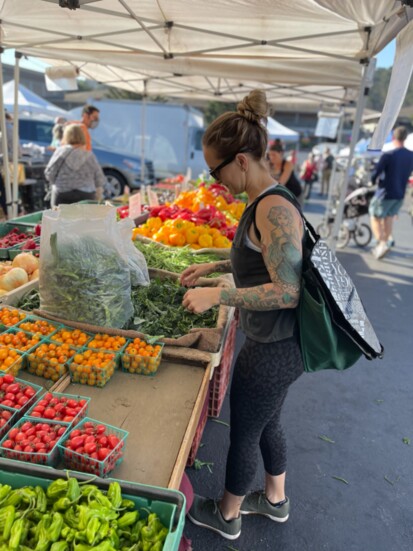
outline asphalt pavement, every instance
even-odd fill
[[[374,260],[370,247],[361,250],[353,241],[337,254],[355,283],[371,321],[385,349],[383,360],[368,361],[364,359],[345,372],[328,371],[303,375],[291,388],[284,407],[282,418],[288,445],[288,466],[286,491],[291,501],[291,513],[287,524],[277,524],[264,518],[244,516],[241,536],[237,541],[230,542],[207,530],[186,523],[184,533],[191,540],[194,551],[413,551],[413,339],[411,334],[413,330],[413,227],[407,201],[394,228],[395,246],[382,261]],[[218,422],[208,419],[198,456],[201,461],[214,463],[197,470],[190,468],[186,470],[196,493],[216,498],[222,494],[229,437],[229,388]],[[317,194],[318,188],[305,207],[305,214],[314,225],[320,221],[324,210],[324,202]],[[260,463],[253,489],[262,488],[264,477],[263,467]],[[240,333],[237,340],[237,352],[243,340]]]

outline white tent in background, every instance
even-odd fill
[[[19,115],[34,116],[49,118],[53,118],[57,116],[67,116],[67,112],[44,99],[33,92],[24,86],[20,84],[18,88],[18,97]],[[3,89],[4,107],[11,112],[14,106],[14,93],[15,83],[13,79],[3,85]]]
[[[273,118],[269,117],[267,123],[267,128],[270,139],[274,139],[278,138],[286,142],[297,142],[299,139],[299,133],[286,127],[277,121]]]

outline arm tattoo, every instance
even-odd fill
[[[215,263],[214,272],[221,273],[232,273],[232,269],[231,262],[230,260],[225,260],[223,261],[219,261]]]
[[[276,309],[295,308],[298,303],[300,291],[302,262],[301,241],[301,226],[295,222],[292,212],[284,206],[272,206],[267,217],[270,224],[270,239],[261,243],[264,261],[271,278],[271,282],[259,286],[241,289],[224,289],[221,293],[221,303],[231,306],[235,306],[250,310],[263,311]]]

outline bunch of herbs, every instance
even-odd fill
[[[215,307],[201,314],[194,314],[183,308],[182,301],[187,289],[174,280],[154,278],[148,287],[133,287],[132,292],[132,302],[134,310],[134,318],[131,322],[129,328],[139,331],[148,335],[154,335],[171,338],[178,338],[190,332],[194,328],[211,328],[216,327],[219,308]]]

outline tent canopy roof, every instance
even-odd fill
[[[143,87],[142,80],[152,78],[177,79],[176,75],[203,75],[203,79],[218,77],[229,80],[231,87],[235,81],[266,83],[281,86],[305,85],[358,87],[361,76],[360,60],[378,53],[413,17],[413,9],[401,6],[400,0],[279,0],[208,0],[170,0],[161,4],[152,0],[96,0],[74,11],[60,8],[57,0],[0,0],[0,15],[3,47],[16,49],[27,54],[76,64],[85,76],[123,88],[130,86],[136,91]],[[157,83],[162,90],[179,87],[174,79],[172,83]],[[209,86],[209,95],[215,87]]]

